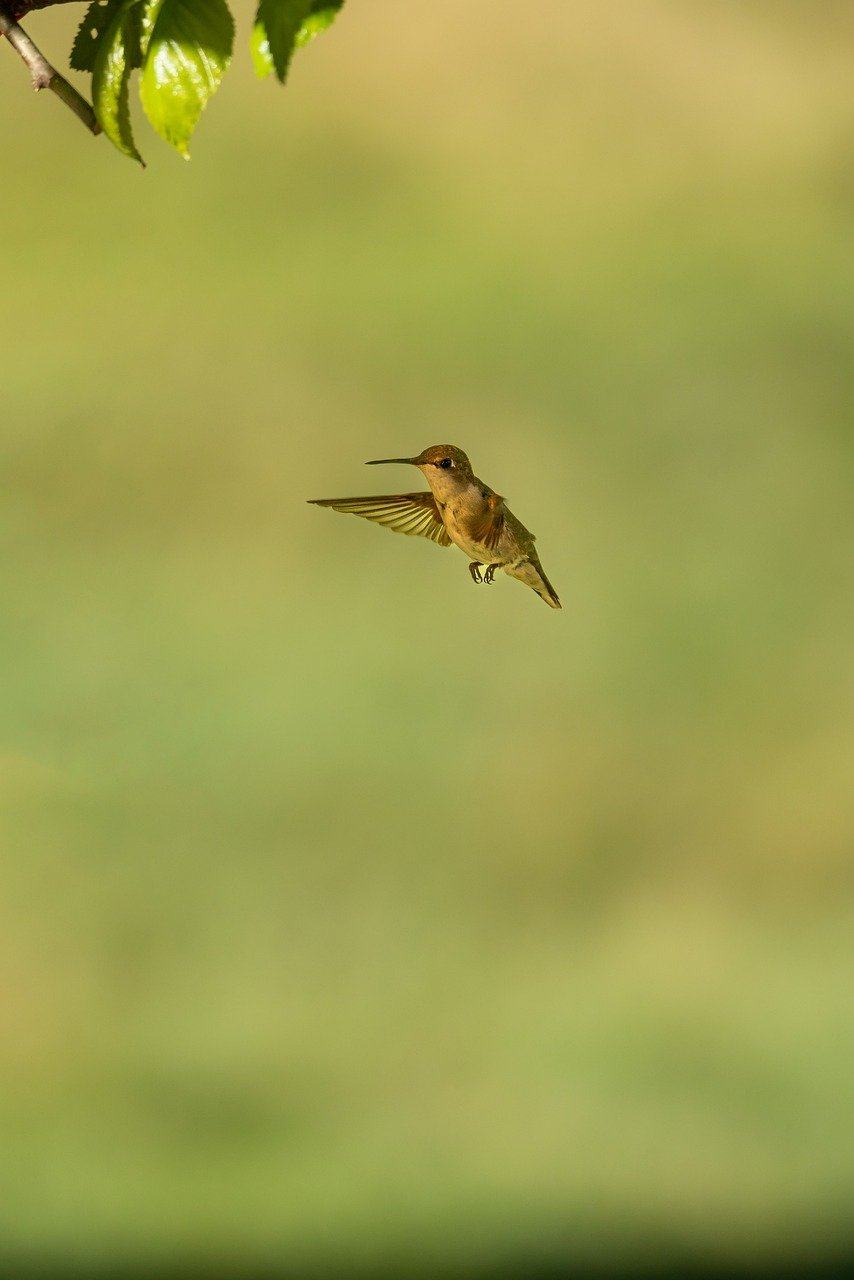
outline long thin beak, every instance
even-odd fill
[[[416,460],[413,458],[393,458],[389,459],[373,460],[366,462],[366,465],[379,465],[392,463],[403,464],[413,464]]]

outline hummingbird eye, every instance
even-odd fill
[[[452,465],[452,460],[449,458],[442,458],[438,464],[441,468],[446,469],[450,468]]]

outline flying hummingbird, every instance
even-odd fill
[[[383,496],[311,500],[314,504],[367,518],[397,532],[425,537],[443,546],[458,545],[470,559],[469,571],[475,583],[491,583],[498,568],[532,588],[552,609],[562,608],[557,594],[544,573],[534,546],[535,538],[506,507],[504,499],[474,475],[468,456],[456,446],[437,445],[427,448],[417,457],[374,460],[365,465],[397,463],[414,465],[422,472],[430,487],[429,491]]]

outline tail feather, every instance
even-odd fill
[[[532,589],[553,609],[562,609],[561,604],[556,592],[547,577],[535,553],[531,552],[528,556],[512,565],[505,566],[505,571],[508,575],[516,578]]]

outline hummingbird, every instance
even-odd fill
[[[372,460],[365,465],[408,464],[418,468],[429,485],[429,491],[381,496],[308,500],[313,504],[372,520],[396,532],[428,538],[441,546],[457,545],[470,559],[469,571],[474,582],[491,584],[498,568],[533,589],[554,610],[562,607],[555,591],[544,572],[534,546],[535,538],[506,507],[505,499],[476,477],[465,451],[453,445],[433,445],[415,457]]]

